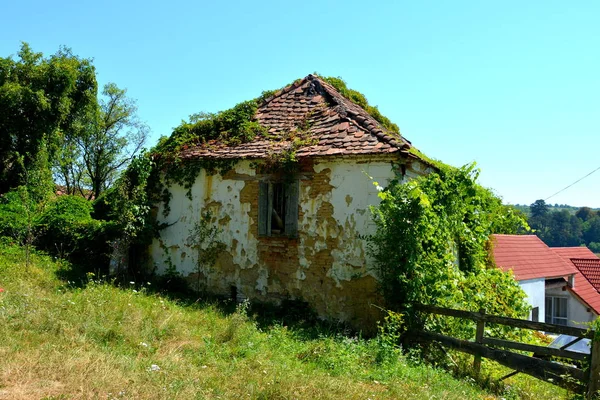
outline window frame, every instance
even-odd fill
[[[259,208],[258,223],[258,231],[259,237],[285,237],[294,238],[298,236],[298,222],[299,190],[299,180],[295,179],[291,181],[275,180],[263,180],[259,181],[259,189],[258,204]],[[282,233],[272,233],[272,215],[274,195],[274,185],[283,184],[284,196],[284,210],[285,214],[282,218],[284,222],[284,229]]]
[[[568,310],[569,298],[564,296],[545,296],[545,315],[546,323],[550,323],[564,326],[568,326]],[[562,301],[564,301],[564,316],[559,316],[557,312],[561,309],[560,304],[556,305]],[[548,303],[550,303],[550,307],[548,307]],[[547,319],[550,318],[550,321]]]

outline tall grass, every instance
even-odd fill
[[[233,313],[227,313],[216,303],[185,304],[150,292],[146,283],[136,282],[121,288],[96,280],[92,275],[85,287],[76,287],[58,279],[56,274],[67,266],[42,255],[34,255],[32,265],[26,270],[23,251],[16,247],[0,246],[0,347],[0,399],[283,399],[452,399],[495,398],[471,382],[455,379],[445,371],[413,363],[396,352],[382,354],[379,341],[344,336],[324,329],[321,335],[307,335],[295,328],[276,323],[259,325],[254,318],[248,316],[247,307],[239,306]]]

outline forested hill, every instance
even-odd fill
[[[588,208],[595,212],[600,211],[600,208],[578,207],[565,204],[557,204],[551,205],[553,204],[545,204],[550,212],[562,211],[565,210],[574,215],[576,212],[582,208]],[[531,205],[517,204],[512,206],[522,212],[529,217],[531,213],[530,210]]]
[[[513,206],[527,215],[529,225],[535,230],[535,234],[549,246],[554,247],[585,245],[596,253],[600,253],[600,209],[595,209],[588,207],[575,207],[567,205],[554,205],[546,204],[544,200],[538,200],[529,206],[520,205]]]

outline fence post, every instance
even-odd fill
[[[591,355],[590,364],[590,374],[588,380],[587,394],[587,398],[590,399],[594,397],[594,396],[600,388],[600,342],[596,338],[595,334],[590,344],[591,346],[590,351]]]
[[[481,318],[477,321],[475,342],[479,344],[483,344],[483,339],[484,333],[485,323],[483,318],[485,314],[485,309],[480,307],[479,313]],[[473,368],[477,377],[479,377],[480,373],[481,363],[481,355],[475,355],[474,357]]]

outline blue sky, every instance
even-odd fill
[[[0,57],[17,53],[21,41],[27,41],[35,51],[52,54],[62,45],[70,46],[76,55],[94,59],[100,85],[114,81],[138,101],[139,115],[152,129],[151,145],[162,135],[166,135],[188,115],[201,111],[218,111],[259,95],[263,90],[279,88],[310,73],[342,77],[400,127],[403,135],[426,154],[457,166],[475,161],[481,169],[480,183],[495,190],[508,203],[528,204],[549,196],[600,166],[600,23],[600,1],[525,1],[421,1],[337,2],[313,1],[213,2],[193,1],[22,1],[3,4],[3,20],[0,26]],[[600,170],[547,202],[600,207]]]

